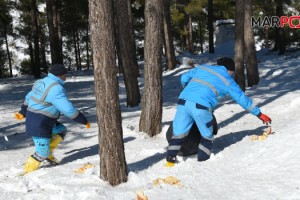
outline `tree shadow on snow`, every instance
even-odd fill
[[[82,159],[86,157],[95,155],[99,154],[99,144],[95,144],[95,145],[88,147],[81,148],[77,149],[74,149],[70,151],[66,152],[65,153],[66,156],[61,160],[61,164],[64,164],[75,161],[75,160]],[[135,139],[135,137],[128,137],[124,138],[124,143],[131,141]]]
[[[62,159],[60,163],[63,164],[65,164],[76,160],[86,158],[84,157],[92,156],[98,154],[99,146],[100,145],[96,144],[95,145],[88,147],[81,148],[72,150],[68,152],[65,152],[65,154],[66,156]]]
[[[3,137],[0,138],[0,151],[5,150],[9,150],[16,149],[25,148],[29,146],[33,146],[33,142],[31,138],[26,135],[25,132],[21,132],[23,133],[17,133]]]
[[[156,153],[155,155],[151,156],[139,161],[133,163],[127,164],[128,172],[138,172],[146,169],[157,163],[162,160],[166,158],[166,152],[164,153]]]
[[[231,133],[218,137],[215,139],[212,151],[212,153],[217,154],[230,146],[242,140],[247,136],[254,135],[260,135],[264,132],[265,126],[264,126],[251,130],[247,130]]]

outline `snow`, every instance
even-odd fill
[[[68,128],[68,133],[65,139],[55,152],[56,157],[62,160],[60,166],[50,167],[45,164],[38,170],[23,176],[18,176],[27,157],[34,152],[34,147],[30,138],[25,136],[24,120],[20,122],[14,119],[14,113],[18,111],[26,94],[32,86],[34,79],[27,77],[21,77],[10,79],[0,79],[0,170],[0,199],[13,200],[17,199],[24,200],[49,199],[54,200],[95,199],[106,199],[121,200],[136,199],[136,191],[143,191],[149,200],[207,199],[211,200],[270,199],[300,199],[300,147],[300,78],[300,51],[290,52],[280,57],[275,53],[262,49],[258,54],[260,81],[259,85],[251,88],[247,88],[246,94],[261,108],[262,112],[271,117],[273,134],[263,141],[251,141],[251,136],[262,134],[267,128],[260,120],[245,111],[229,98],[225,98],[219,105],[215,112],[219,127],[219,131],[215,141],[212,155],[208,161],[198,162],[196,156],[184,157],[178,157],[179,162],[172,168],[164,168],[167,143],[165,135],[176,111],[176,101],[181,89],[179,79],[181,74],[188,70],[188,66],[184,64],[172,71],[163,72],[163,128],[161,133],[155,137],[151,138],[146,134],[138,131],[141,106],[134,108],[126,108],[126,98],[123,77],[119,75],[120,87],[120,100],[122,112],[122,122],[125,146],[125,152],[128,169],[128,182],[113,187],[99,178],[98,132],[92,71],[76,72],[70,73],[66,85],[66,89],[70,99],[87,117],[91,123],[91,129],[85,129],[83,125],[78,124],[62,116],[61,120]],[[183,55],[196,61],[213,63],[217,57],[232,51],[226,48],[216,50],[217,54]],[[183,187],[165,184],[154,186],[153,181],[157,178],[165,178],[171,175],[179,179]],[[81,175],[73,172],[87,163],[96,165]],[[143,86],[143,79],[139,77],[140,85]]]

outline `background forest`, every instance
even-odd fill
[[[0,44],[2,47],[0,50],[0,78],[13,76],[13,69],[17,70],[19,74],[33,74],[36,78],[40,77],[42,72],[47,72],[48,67],[53,63],[64,63],[71,70],[77,70],[88,69],[92,66],[92,53],[90,41],[89,16],[88,0],[61,0],[57,1],[53,0],[19,0],[15,1],[9,0],[0,0]],[[170,23],[170,28],[169,32],[174,45],[174,51],[177,55],[184,51],[188,51],[192,53],[202,53],[208,51],[214,54],[214,36],[215,22],[218,20],[235,19],[235,4],[239,1],[227,0],[172,0],[170,1],[165,1],[165,10],[169,9],[170,19],[166,18]],[[284,41],[283,47],[281,47],[280,54],[284,53],[286,47],[293,46],[299,46],[300,30],[287,27],[283,29],[281,34],[278,29],[271,27],[254,28],[256,41],[263,40],[263,46],[278,51],[280,41]],[[299,15],[300,5],[297,0],[269,0],[265,1],[253,0],[253,16],[284,16]],[[134,37],[134,44],[135,54],[138,59],[143,59],[144,55],[144,43],[145,21],[144,14],[145,2],[142,0],[129,0],[131,16],[129,15],[132,22],[132,33]],[[168,70],[175,66],[173,62]],[[19,54],[25,55],[21,59]],[[119,34],[123,34],[121,28]]]

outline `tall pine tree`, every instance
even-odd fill
[[[108,182],[114,186],[127,181],[127,169],[125,155],[124,151],[123,134],[121,120],[121,114],[119,102],[117,73],[115,57],[114,19],[113,14],[113,1],[101,0],[89,0],[90,16],[90,20],[91,38],[93,50],[94,75],[95,79],[95,89],[97,113],[99,130],[99,140],[100,172],[100,178]]]
[[[142,99],[142,110],[139,125],[139,131],[147,133],[151,137],[161,133],[162,123],[162,72],[162,45],[163,9],[163,1],[159,0],[146,0],[145,9],[145,48],[144,52],[145,56],[144,75],[144,91]]]

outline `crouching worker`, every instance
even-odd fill
[[[198,147],[198,161],[204,161],[210,158],[214,138],[212,130],[213,120],[213,116],[212,111],[219,101],[222,98],[229,94],[233,100],[245,109],[262,120],[266,124],[271,123],[271,119],[267,116],[261,113],[260,109],[255,105],[249,97],[247,97],[237,84],[232,77],[235,70],[234,61],[230,58],[224,57],[217,60],[217,66],[203,65],[197,65],[192,69],[181,76],[181,83],[184,88],[179,97],[177,109],[173,123],[173,135],[169,143],[167,152],[166,165],[168,167],[174,166],[178,152],[185,141],[185,139],[193,124],[195,122],[201,134],[201,138]]]
[[[67,70],[62,64],[56,64],[51,67],[47,76],[46,77],[35,82],[30,92],[26,96],[24,103],[21,107],[21,110],[15,114],[16,119],[21,120],[26,116],[25,126],[26,124],[26,134],[32,137],[35,147],[35,153],[28,157],[24,167],[24,174],[38,169],[41,163],[45,160],[58,164],[58,160],[53,155],[53,151],[64,138],[67,128],[57,121],[61,113],[73,120],[86,126],[86,128],[90,128],[90,124],[84,115],[76,109],[70,101],[69,101],[63,86],[66,79]]]

